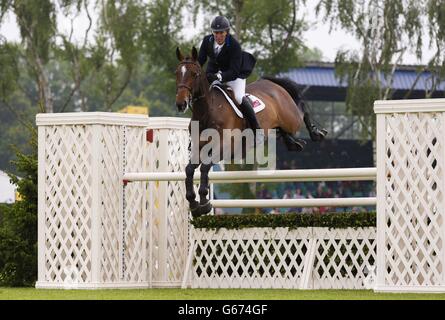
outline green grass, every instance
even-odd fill
[[[0,287],[0,300],[101,300],[192,300],[196,299],[203,300],[445,300],[445,294],[417,294],[375,293],[371,290],[295,290],[273,289],[180,289],[152,289],[130,290],[48,290],[29,288],[6,288]]]

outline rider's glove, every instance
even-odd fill
[[[209,83],[213,83],[214,81],[219,80],[216,74],[209,73],[208,75],[207,73],[207,78]]]
[[[222,82],[222,75],[219,71],[216,75],[218,80],[221,82]]]

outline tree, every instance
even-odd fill
[[[99,34],[96,38],[96,51],[102,59],[102,72],[97,79],[102,92],[105,98],[104,110],[111,111],[111,107],[122,94],[129,83],[138,63],[142,51],[141,48],[142,24],[144,20],[144,6],[142,1],[134,0],[121,0],[117,1],[105,1],[101,9],[101,21],[99,29]]]
[[[88,8],[92,1],[84,0],[63,0],[59,1],[43,0],[28,1],[20,0],[0,1],[0,25],[8,12],[15,16],[19,27],[23,49],[14,51],[22,54],[15,56],[11,43],[7,49],[5,40],[2,44],[2,53],[9,52],[13,60],[26,66],[26,72],[32,76],[38,89],[39,103],[43,112],[64,112],[74,96],[78,97],[79,110],[87,111],[85,83],[93,84],[100,88],[100,92],[104,97],[104,109],[111,111],[111,107],[118,99],[128,84],[141,53],[140,36],[142,32],[141,25],[143,19],[144,5],[140,0],[95,1],[99,20],[94,41],[91,45],[88,40],[92,22],[91,15]],[[68,35],[58,30],[57,16],[64,16],[72,21],[81,11],[85,12],[90,22],[85,32],[84,40],[78,43],[72,39],[73,25]],[[56,96],[53,86],[51,69],[60,61],[69,63],[63,67],[70,68],[69,74],[72,82],[65,97]],[[7,67],[5,58],[0,60],[1,68]],[[8,97],[2,92],[2,100]],[[11,82],[10,90],[15,82]],[[13,78],[7,78],[11,80],[18,80]],[[59,102],[57,107],[54,102]]]
[[[348,50],[339,51],[335,60],[336,68],[336,73],[342,81],[347,82],[347,93],[346,102],[347,110],[358,118],[361,124],[363,138],[375,139],[375,118],[372,111],[374,101],[391,99],[393,93],[392,86],[396,69],[401,63],[406,52],[414,52],[418,59],[422,58],[422,47],[424,40],[424,36],[426,9],[426,1],[402,0],[363,0],[359,1],[341,0],[321,0],[316,7],[317,14],[322,14],[324,21],[330,23],[332,29],[338,27],[343,28],[355,37],[361,44],[360,51]],[[431,11],[429,28],[431,36],[440,33],[439,23],[430,23],[436,21],[442,21],[443,19]],[[439,59],[433,58],[428,65],[418,70],[418,80],[423,71],[432,70],[433,65],[437,65]],[[427,1],[434,12],[444,6],[438,1]],[[426,89],[425,96],[429,97],[435,89],[435,84]],[[435,73],[432,83],[438,82]],[[409,98],[412,90],[409,90],[405,98]],[[443,48],[442,42],[437,45],[439,49]],[[413,89],[417,81],[412,84]]]
[[[429,91],[426,95],[428,98],[435,90],[438,83],[445,80],[445,2],[438,0],[428,0],[426,9],[428,17],[428,29],[430,40],[430,47],[435,47],[435,52],[428,62],[426,69],[432,73],[431,82],[431,87]]]
[[[176,47],[179,46],[191,48],[191,42],[185,41],[181,34],[184,27],[183,9],[186,6],[187,0],[153,0],[146,5],[145,10],[146,15],[144,20],[143,31],[143,42],[145,66],[145,70],[150,76],[150,80],[145,91],[150,93],[150,100],[154,101],[156,106],[166,110],[171,110],[174,104],[175,94],[175,80],[174,73],[178,63],[175,52]]]

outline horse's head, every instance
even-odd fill
[[[187,108],[191,106],[194,96],[195,97],[199,94],[200,86],[199,80],[202,72],[199,62],[197,61],[198,55],[197,49],[193,47],[191,56],[184,57],[181,52],[179,48],[176,49],[176,53],[177,57],[180,62],[177,67],[176,72],[176,105],[179,112],[185,112]]]

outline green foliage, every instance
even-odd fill
[[[31,154],[24,154],[17,149],[17,159],[14,163],[21,174],[21,180],[14,176],[10,176],[12,182],[18,186],[17,190],[23,199],[14,203],[3,212],[2,222],[0,226],[0,285],[15,286],[29,286],[34,284],[37,274],[37,135],[34,131],[31,143],[33,150]]]
[[[141,12],[143,8],[137,0],[121,0],[119,1],[107,1],[104,6],[104,14],[102,17],[103,21],[103,25],[111,35],[115,43],[115,48],[119,51],[120,55],[119,60],[126,65],[128,69],[133,69],[138,59],[139,49],[141,45],[140,39],[141,39],[143,16]]]
[[[375,136],[375,117],[371,111],[375,100],[381,99],[380,91],[380,87],[377,79],[375,79],[375,74],[371,73],[371,67],[367,64],[367,60],[359,61],[360,58],[353,54],[348,56],[349,52],[339,51],[335,61],[336,66],[335,71],[336,76],[342,81],[347,83],[346,108],[348,113],[358,117],[361,124],[361,137],[365,140]]]
[[[25,152],[29,152],[30,150],[27,140],[29,139],[29,131],[23,129],[26,128],[26,123],[34,122],[35,112],[35,107],[32,106],[29,98],[21,91],[18,90],[8,94],[8,97],[0,97],[0,128],[3,130],[0,130],[0,169],[4,171],[8,171],[16,173],[15,169],[9,161],[15,157],[14,152],[10,145],[16,146]],[[24,85],[19,83],[20,86],[26,86],[33,83],[28,82]]]
[[[0,65],[1,69],[0,76],[0,97],[1,101],[6,101],[17,88],[19,76],[19,70],[16,57],[18,53],[18,49],[16,45],[3,42],[0,42]]]
[[[258,67],[261,73],[266,74],[275,74],[293,67],[301,66],[301,57],[303,53],[307,49],[302,41],[303,36],[303,32],[307,31],[307,25],[304,19],[298,19],[297,14],[304,1],[293,1],[281,0],[279,1],[246,1],[245,10],[246,14],[254,13],[246,19],[244,26],[246,30],[242,33],[241,40],[246,46],[254,48],[253,54],[259,59]]]
[[[440,0],[429,0],[427,3],[427,13],[429,24],[428,29],[430,40],[430,47],[435,47],[435,54],[430,59],[427,67],[429,71],[431,71],[435,77],[432,77],[432,86],[431,91],[432,93],[439,82],[445,80],[445,2]]]
[[[192,224],[195,228],[216,229],[224,228],[229,229],[238,229],[258,227],[273,228],[285,227],[292,229],[303,227],[317,227],[340,228],[349,228],[376,227],[376,212],[367,212],[365,213],[335,213],[313,214],[281,214],[273,215],[261,214],[249,215],[245,214],[229,215],[208,215],[193,219]]]
[[[12,205],[8,204],[0,203],[0,227],[3,223],[4,219],[3,217],[7,214],[7,209],[8,211],[11,206]]]
[[[23,39],[26,39],[26,46],[30,55],[38,55],[44,64],[48,62],[50,49],[56,30],[56,17],[54,1],[48,0],[35,0],[31,1],[23,0],[14,0],[12,4],[12,8],[16,16],[20,31]]]
[[[151,80],[145,91],[152,93],[152,99],[157,101],[154,115],[159,109],[159,103],[163,103],[170,106],[168,115],[171,115],[171,110],[175,100],[175,91],[176,81],[174,74],[176,67],[178,63],[175,52],[177,46],[184,47],[184,53],[188,54],[192,48],[192,44],[184,40],[181,34],[183,28],[187,27],[182,16],[182,9],[186,4],[186,0],[155,0],[149,2],[145,8],[145,18],[143,26],[144,31],[142,37],[145,65],[144,71],[151,75]]]

